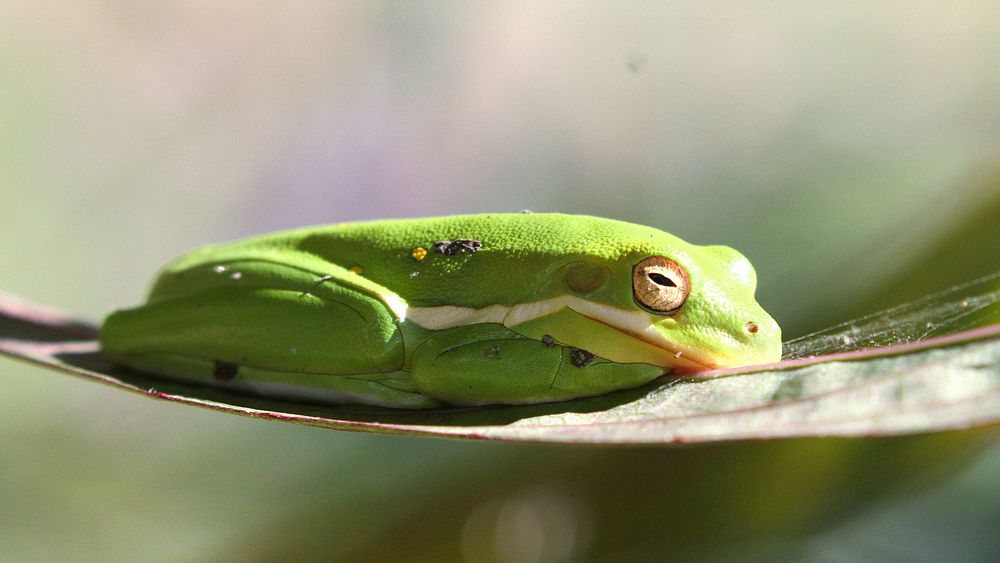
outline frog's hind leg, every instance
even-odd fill
[[[103,324],[100,337],[103,353],[127,366],[176,379],[191,380],[270,397],[325,402],[357,402],[397,407],[422,408],[440,404],[417,391],[403,367],[404,347],[396,318],[381,301],[338,280],[290,268],[284,271],[271,264],[256,274],[252,267],[245,267],[239,283],[202,286],[199,291],[162,298],[143,306],[114,313]]]

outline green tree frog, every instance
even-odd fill
[[[755,301],[756,272],[745,257],[726,246],[696,246],[655,228],[589,216],[519,213],[346,223],[281,232],[197,249],[169,263],[159,274],[144,305],[111,313],[100,329],[102,353],[121,364],[165,377],[200,382],[267,397],[325,403],[362,403],[401,408],[426,408],[450,405],[517,404],[559,401],[640,386],[665,374],[778,361],[781,353],[780,327]]]

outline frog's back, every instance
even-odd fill
[[[521,256],[530,255],[549,257],[565,254],[602,256],[613,260],[630,247],[647,244],[655,239],[662,243],[664,238],[678,240],[657,229],[599,217],[550,213],[514,213],[510,214],[481,214],[412,219],[368,221],[302,229],[279,234],[299,240],[301,248],[321,253],[336,252],[345,244],[363,246],[373,251],[383,251],[391,255],[421,246],[429,247],[440,241],[475,240],[483,243],[483,248],[492,252]]]
[[[470,215],[421,219],[352,223],[304,231],[296,243],[298,249],[360,272],[365,277],[393,290],[413,306],[435,306],[445,304],[472,307],[494,304],[507,305],[550,297],[555,289],[550,286],[556,279],[552,272],[569,262],[582,259],[616,265],[624,255],[649,255],[686,244],[677,238],[656,229],[597,217],[558,214],[518,214]]]
[[[467,215],[428,218],[345,223],[280,232],[195,250],[166,266],[160,282],[181,273],[243,259],[286,261],[293,255],[302,266],[311,265],[321,277],[324,263],[336,265],[395,292],[413,306],[432,306],[446,304],[472,307],[528,301],[550,290],[543,283],[554,268],[581,257],[611,263],[630,253],[645,253],[685,244],[677,238],[656,229],[613,220],[580,215],[518,213]]]

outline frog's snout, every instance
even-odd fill
[[[755,316],[755,320],[748,320],[743,323],[738,339],[748,347],[746,357],[740,360],[740,365],[762,364],[780,361],[782,348],[780,327],[770,316],[765,313],[763,315]]]

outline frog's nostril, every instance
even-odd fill
[[[744,328],[748,333],[753,334],[758,333],[759,327],[754,321],[748,321],[744,326]]]

